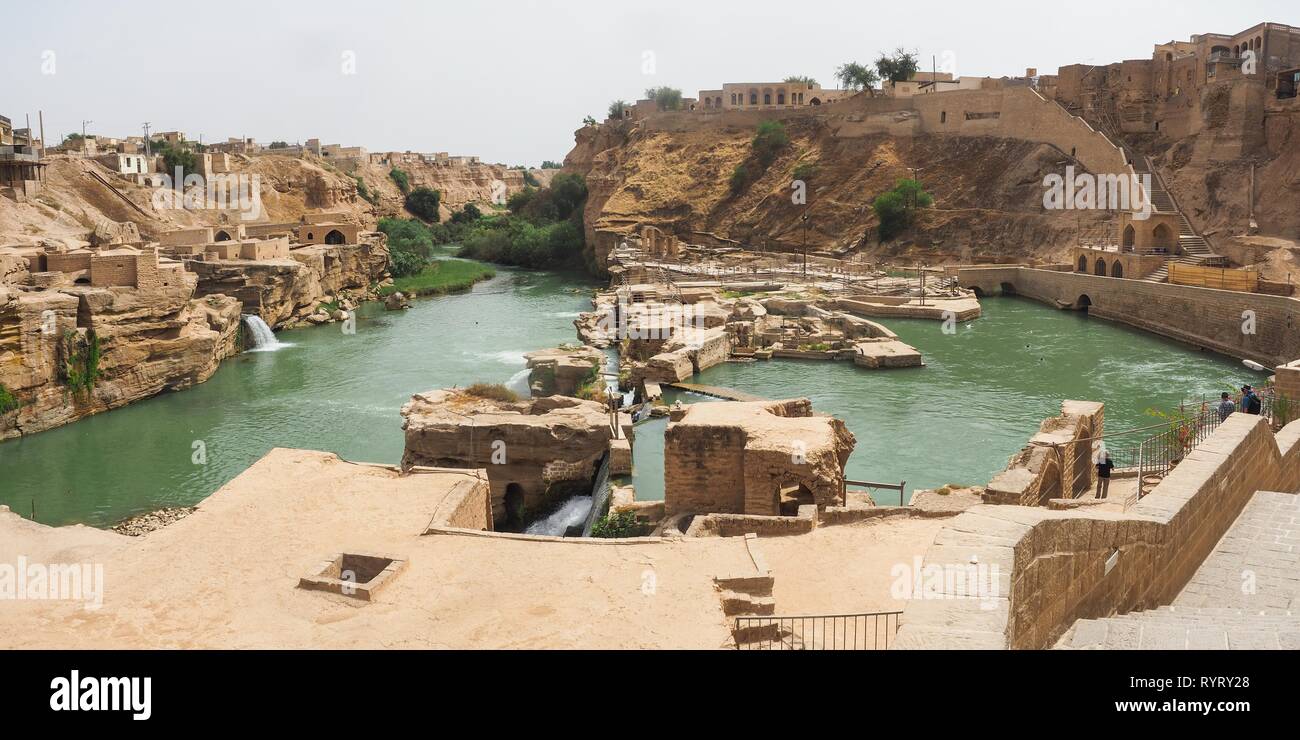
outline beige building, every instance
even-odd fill
[[[816,84],[776,82],[762,83],[725,83],[720,89],[700,91],[691,110],[739,110],[795,108],[821,105],[850,97],[856,93],[849,91],[823,88]]]

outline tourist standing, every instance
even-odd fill
[[[1242,389],[1243,395],[1241,405],[1243,413],[1258,415],[1262,412],[1262,401],[1250,385],[1245,385]]]
[[[1221,401],[1218,407],[1218,411],[1220,422],[1225,421],[1230,415],[1236,411],[1236,405],[1232,400],[1228,392],[1223,392],[1221,396]]]
[[[1104,449],[1099,452],[1096,464],[1097,472],[1097,486],[1095,494],[1095,499],[1106,499],[1108,495],[1111,473],[1115,466],[1108,452]]]

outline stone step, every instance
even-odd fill
[[[771,596],[774,585],[774,577],[770,575],[740,575],[738,576],[718,576],[714,578],[715,583],[722,592],[731,591],[756,596]]]
[[[735,591],[727,590],[720,595],[724,614],[728,616],[770,616],[775,614],[775,599],[770,596],[759,596]]]
[[[1055,647],[1065,649],[1098,649],[1117,650],[1126,649],[1165,650],[1300,649],[1300,620],[1278,625],[1235,625],[1221,626],[1212,624],[1192,625],[1145,624],[1141,619],[1128,621],[1114,618],[1096,620],[1079,620]]]

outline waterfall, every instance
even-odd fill
[[[527,398],[531,396],[531,389],[529,383],[531,370],[525,369],[514,374],[505,385],[509,389],[513,391],[522,398]]]
[[[526,528],[525,533],[537,535],[564,536],[570,528],[581,526],[587,517],[592,505],[593,500],[591,496],[576,496],[567,500],[555,511],[546,517],[533,523]]]
[[[252,352],[273,352],[292,345],[283,343],[278,340],[272,330],[260,316],[254,315],[244,315],[243,321],[247,329],[246,336],[250,345],[246,350]]]

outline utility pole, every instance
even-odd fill
[[[807,244],[809,216],[806,213],[800,217],[803,224],[803,274],[806,280],[808,268],[808,248]]]
[[[143,127],[145,154],[147,158],[151,156],[149,131],[151,126],[150,122],[144,122],[141,126]]]
[[[87,125],[93,123],[93,120],[82,120],[82,134],[83,156],[87,155],[88,151],[86,135],[86,129]]]

